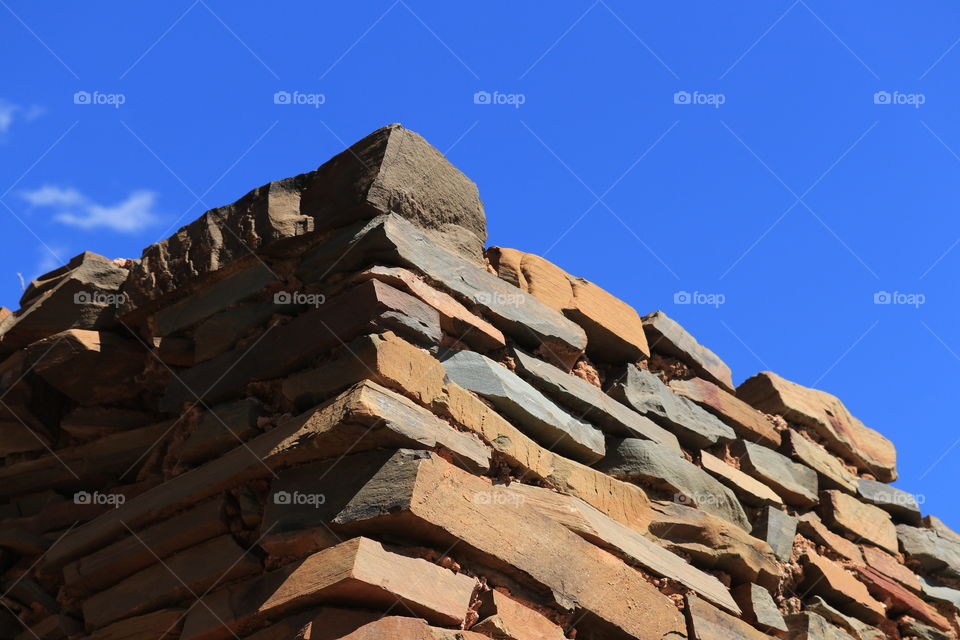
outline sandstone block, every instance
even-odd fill
[[[687,594],[685,597],[687,621],[692,632],[692,638],[696,640],[769,640],[769,636],[754,628],[745,622],[708,604],[693,594]]]
[[[891,442],[877,432],[867,427],[850,413],[836,397],[822,391],[805,387],[782,378],[771,372],[761,372],[741,384],[736,391],[739,397],[761,411],[783,415],[786,419],[812,428],[824,438],[829,449],[885,482],[896,480],[896,452]]]
[[[900,545],[907,556],[919,561],[923,568],[932,573],[955,579],[960,579],[960,543],[931,529],[924,529],[903,525],[896,525],[896,532]]]
[[[787,615],[786,619],[789,629],[789,640],[856,640],[854,636],[838,628],[816,613],[804,611],[796,614]]]
[[[95,631],[86,637],[91,640],[171,640],[179,637],[185,611],[181,609],[167,609],[119,621]]]
[[[890,578],[894,579],[916,592],[922,592],[922,585],[918,576],[892,556],[872,546],[863,546],[862,551],[865,562],[871,568]]]
[[[770,421],[762,414],[746,403],[717,385],[701,378],[671,380],[669,386],[673,391],[697,404],[717,417],[735,431],[737,436],[748,441],[774,448],[780,447],[781,435],[773,427]]]
[[[754,536],[767,542],[778,559],[786,563],[790,558],[798,524],[798,519],[777,508],[768,506],[761,509],[760,514],[754,525],[753,532]]]
[[[819,446],[792,429],[788,429],[784,435],[784,444],[786,453],[817,472],[820,481],[818,485],[822,488],[839,489],[851,494],[856,494],[859,478],[848,471],[841,461]]]
[[[212,407],[198,417],[196,426],[183,443],[170,450],[179,460],[188,464],[194,464],[211,459],[226,452],[260,433],[257,423],[259,417],[266,415],[266,410],[259,402],[252,398],[246,398]]]
[[[679,324],[660,310],[643,317],[643,325],[651,350],[677,358],[687,364],[698,375],[732,393],[734,388],[730,369],[716,354],[701,344]]]
[[[627,365],[620,376],[606,390],[614,398],[645,415],[663,427],[673,432],[684,445],[694,448],[706,448],[718,443],[733,440],[736,436],[735,432],[728,426],[690,400],[675,394],[655,375],[631,365]]]
[[[863,503],[851,496],[836,490],[824,491],[821,506],[822,515],[829,526],[833,526],[844,532],[851,533],[859,539],[865,540],[893,553],[898,551],[897,531],[888,514],[879,508]]]
[[[865,478],[859,478],[856,494],[859,498],[888,512],[896,520],[914,526],[921,526],[921,511],[915,497],[909,493],[886,484]]]
[[[741,470],[769,486],[778,493],[787,504],[804,507],[815,505],[817,501],[818,479],[815,471],[806,466],[792,461],[785,456],[767,448],[738,439],[732,447],[732,453],[740,458]]]
[[[844,537],[832,532],[824,525],[815,512],[811,511],[800,516],[797,530],[803,535],[816,543],[824,545],[854,563],[862,564],[864,560],[859,546]]]
[[[544,616],[496,590],[481,593],[481,603],[478,612],[481,621],[471,629],[486,636],[505,640],[565,640],[565,635],[563,630]]]
[[[873,598],[869,593],[866,586],[840,565],[813,552],[807,552],[800,558],[803,569],[801,588],[812,594],[819,595],[846,614],[856,617],[870,624],[877,624],[887,619],[884,605]]]
[[[759,585],[750,583],[744,583],[733,589],[732,594],[744,613],[744,617],[748,622],[769,633],[786,632],[787,626],[769,591]]]
[[[888,613],[891,617],[903,614],[907,614],[944,630],[952,628],[949,621],[928,604],[907,589],[890,578],[869,567],[857,566],[856,571],[859,578],[866,585],[870,593],[887,604]]]
[[[781,498],[771,489],[767,486],[720,459],[705,451],[700,451],[700,460],[702,468],[732,490],[737,497],[745,504],[752,506],[778,506],[783,504]]]

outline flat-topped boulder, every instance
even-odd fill
[[[787,380],[772,372],[761,372],[743,382],[737,389],[737,396],[763,412],[781,415],[790,422],[797,423],[813,429],[825,442],[827,448],[885,482],[891,482],[896,479],[896,451],[892,443],[881,434],[869,428],[851,414],[839,399],[826,392],[806,387]]]
[[[385,213],[395,213],[411,221],[443,246],[477,264],[483,263],[483,248],[486,238],[486,220],[476,186],[420,135],[394,123],[373,132],[313,171],[270,183],[253,190],[232,204],[212,209],[171,236],[145,249],[141,258],[135,262],[124,290],[130,297],[128,311],[183,288],[242,259],[249,260],[252,253],[284,255],[296,240]]]

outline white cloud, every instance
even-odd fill
[[[126,233],[136,232],[157,222],[159,218],[154,209],[158,197],[154,192],[143,190],[134,191],[123,201],[111,206],[100,204],[75,189],[49,185],[45,185],[35,190],[23,192],[19,194],[32,206],[38,208],[48,208],[54,210],[53,219],[66,225],[83,229],[103,228]]]
[[[12,103],[0,98],[0,134],[4,134],[9,130],[16,120],[31,121],[44,114],[45,110],[42,106],[34,105],[27,107]]]

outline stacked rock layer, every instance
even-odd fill
[[[230,205],[209,211],[132,262],[86,253],[30,284],[17,312],[0,312],[0,638],[63,640],[389,639],[474,640],[822,638],[864,640],[891,638],[956,639],[960,626],[960,536],[920,510],[914,497],[888,485],[896,478],[894,445],[853,416],[836,397],[763,371],[736,387],[726,364],[662,311],[643,316],[599,287],[533,254],[486,245],[485,219],[476,186],[420,136],[395,124],[378,130],[312,172],[262,186]]]

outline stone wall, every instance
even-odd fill
[[[859,421],[833,396],[763,371],[736,387],[725,363],[662,311],[643,316],[599,287],[535,255],[486,244],[485,218],[475,185],[418,135],[393,124],[373,133],[313,172],[261,186],[231,205],[209,211],[135,260],[110,260],[88,252],[30,284],[17,312],[0,311],[0,638],[128,640],[349,639],[512,640],[735,638],[957,638],[960,600],[960,537],[933,516],[922,517],[915,498],[888,485],[896,478],[895,450],[888,440]]]

